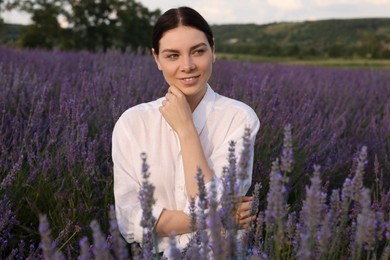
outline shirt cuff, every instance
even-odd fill
[[[141,243],[142,243],[143,235],[143,227],[141,226],[142,214],[142,209],[140,209],[138,213],[136,215],[134,222],[134,238],[136,242]],[[156,205],[153,205],[152,214],[156,221],[155,224],[155,226],[164,208],[160,206]]]

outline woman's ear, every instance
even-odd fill
[[[160,64],[158,54],[157,55],[154,48],[152,48],[152,54],[156,63],[157,66],[160,71],[162,70]]]

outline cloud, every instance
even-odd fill
[[[294,10],[301,9],[303,6],[302,2],[299,0],[286,0],[282,1],[278,0],[267,0],[267,2],[270,6],[275,7],[278,9],[287,10]]]
[[[313,0],[314,4],[319,5],[317,6],[324,7],[338,5],[348,5],[367,4],[379,5],[384,4],[390,4],[390,0]]]

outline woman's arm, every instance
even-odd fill
[[[160,237],[164,237],[169,236],[172,234],[179,235],[192,232],[190,225],[190,217],[182,211],[172,210],[163,209],[163,210],[156,224],[155,228],[156,234]],[[241,202],[237,211],[235,218],[241,228],[246,228],[250,222],[250,221],[255,220],[256,216],[250,216],[251,204],[253,200],[253,197],[247,197],[243,196]]]
[[[208,183],[212,179],[213,174],[206,160],[198,134],[193,122],[191,110],[184,94],[180,90],[173,86],[172,85],[169,89],[162,107],[160,107],[160,111],[165,119],[178,135],[180,143],[183,161],[183,165],[185,177],[186,190],[189,198],[195,198],[198,193],[198,188],[196,178],[197,168],[199,167],[202,171],[205,183]]]
[[[160,237],[170,236],[172,234],[178,235],[192,232],[191,228],[190,227],[190,217],[182,211],[174,210],[170,210],[164,209],[161,214],[156,224],[155,228],[156,234]]]

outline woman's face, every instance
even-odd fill
[[[201,31],[192,27],[184,26],[180,26],[164,33],[159,42],[159,48],[160,50],[158,56],[153,49],[152,52],[158,67],[162,72],[166,81],[169,85],[173,85],[180,89],[188,98],[194,98],[200,100],[206,92],[206,85],[211,75],[212,69],[212,65],[214,58],[214,50],[210,45],[204,33]]]

